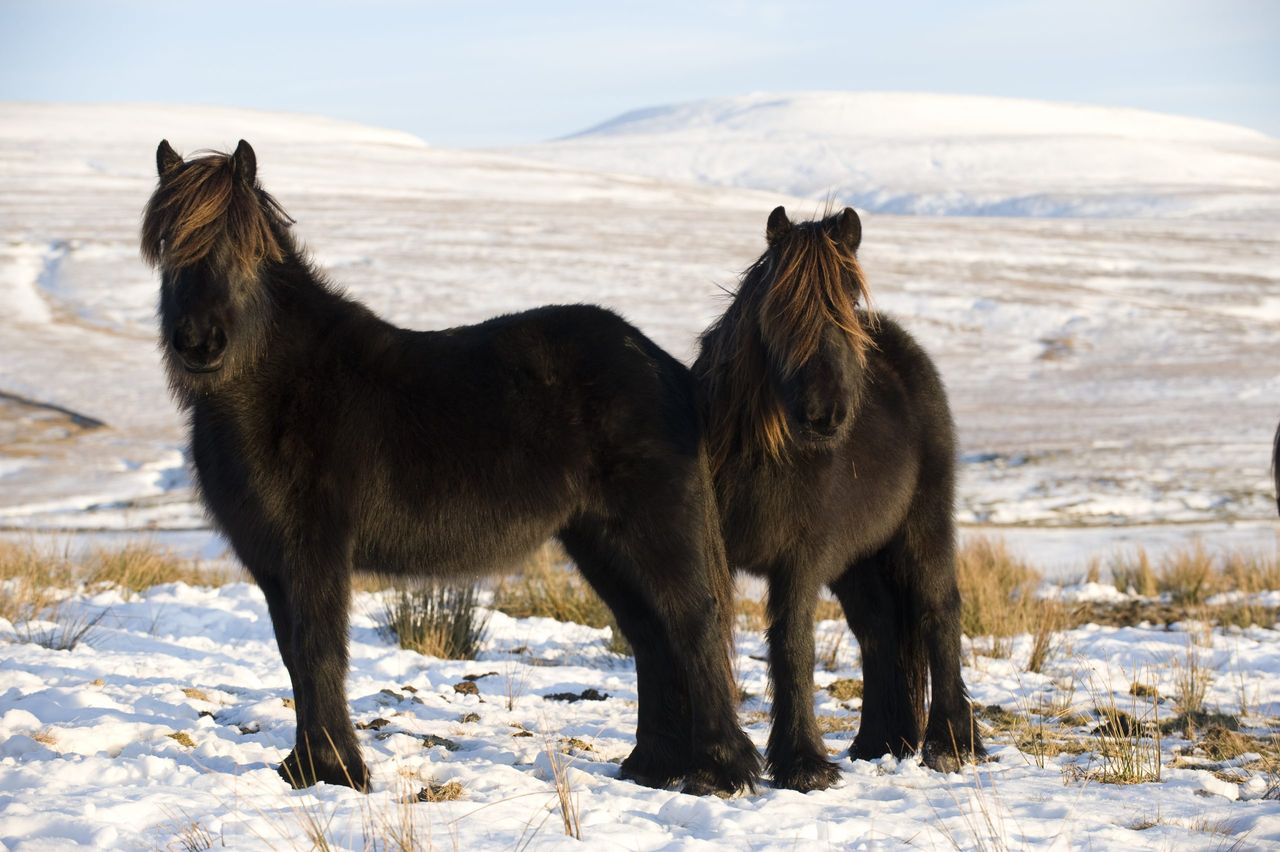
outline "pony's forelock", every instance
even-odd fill
[[[171,270],[192,266],[213,254],[240,274],[251,275],[263,261],[281,261],[286,251],[278,234],[294,222],[277,201],[254,183],[245,182],[236,175],[232,156],[221,152],[202,152],[162,177],[144,212],[141,245],[142,256],[149,264]]]
[[[795,373],[817,353],[823,336],[832,326],[841,330],[858,362],[865,367],[875,321],[867,280],[853,251],[831,236],[823,221],[801,224],[784,233],[745,272],[731,307],[701,338],[709,363],[709,424],[712,463],[717,470],[741,444],[760,448],[769,458],[784,459],[791,436],[787,414],[768,377],[771,361],[786,373]]]

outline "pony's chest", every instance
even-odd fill
[[[730,563],[737,569],[753,573],[767,573],[770,565],[806,556],[813,551],[821,548],[828,537],[829,509],[824,510],[829,491],[820,475],[775,469],[739,472],[729,488],[721,488],[721,512]]]

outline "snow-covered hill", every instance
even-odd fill
[[[522,149],[523,154],[588,168],[706,184],[766,189],[817,199],[829,197],[867,210],[897,213],[951,215],[1133,217],[1194,216],[1280,219],[1280,141],[1255,131],[1220,123],[1133,110],[992,97],[874,92],[817,92],[729,97],[633,111],[568,138]]]
[[[723,291],[763,249],[763,222],[778,202],[802,218],[821,203],[756,191],[607,174],[492,153],[434,148],[406,134],[307,116],[191,106],[0,104],[0,529],[172,529],[204,527],[183,462],[183,420],[168,398],[155,341],[156,276],[137,257],[140,210],[154,185],[154,150],[161,136],[185,153],[210,145],[228,150],[242,136],[256,145],[262,180],[298,221],[296,230],[335,281],[392,321],[415,328],[443,328],[547,303],[594,302],[619,310],[681,359],[692,357],[697,336],[724,308]],[[1150,546],[1157,533],[1128,524],[1177,523],[1180,536],[1194,525],[1249,520],[1271,542],[1275,508],[1268,463],[1280,389],[1274,358],[1280,326],[1280,231],[1258,221],[1017,219],[866,215],[862,257],[877,305],[899,318],[937,359],[949,389],[965,459],[959,506],[963,521],[1015,529],[1058,526],[1065,569],[1111,548],[1118,534]],[[1089,546],[1061,529],[1089,525],[1100,537]]]

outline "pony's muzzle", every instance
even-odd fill
[[[171,342],[185,369],[192,373],[203,373],[215,371],[221,367],[227,343],[227,336],[221,326],[212,324],[202,329],[198,328],[195,323],[188,319],[179,323],[172,336]]]
[[[805,406],[803,416],[799,418],[804,430],[810,438],[818,440],[826,440],[834,438],[840,433],[847,417],[847,407],[840,404],[816,404],[811,403]]]

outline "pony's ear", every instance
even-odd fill
[[[860,219],[853,207],[846,207],[838,217],[835,227],[835,239],[852,252],[856,252],[860,245],[862,231]]]
[[[156,151],[156,162],[158,175],[163,178],[174,169],[183,163],[183,159],[170,145],[166,140],[161,140]]]
[[[783,206],[778,206],[770,214],[766,228],[766,237],[768,244],[772,245],[791,230],[792,225]]]
[[[256,176],[256,156],[252,148],[247,141],[241,138],[231,158],[233,171],[237,178],[250,185],[254,183]]]

